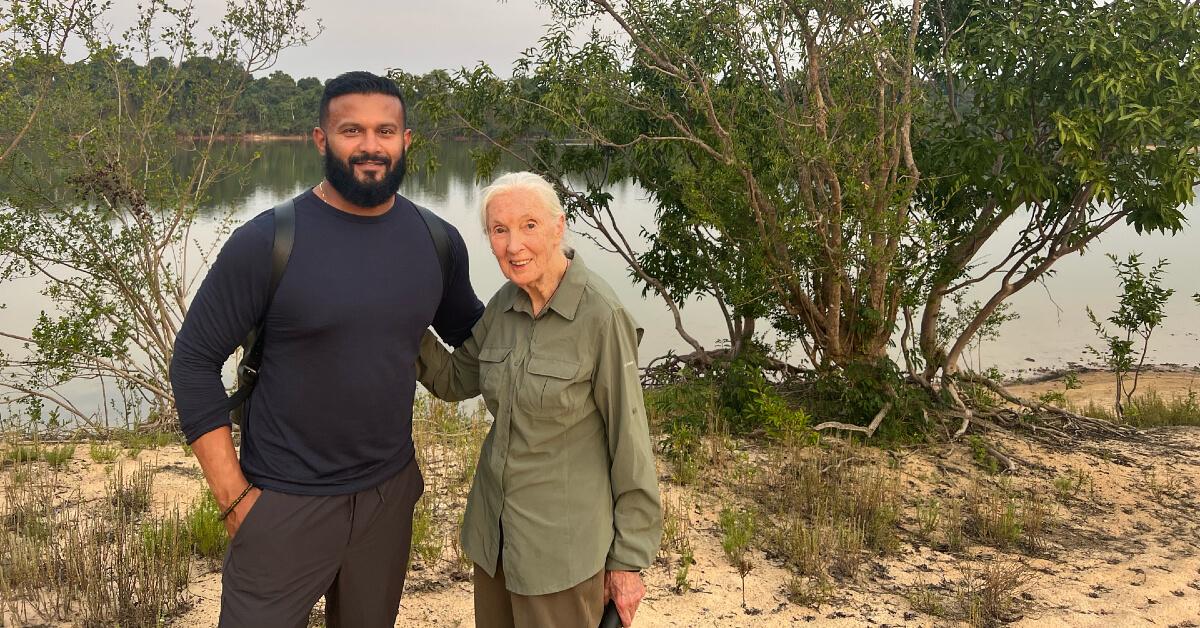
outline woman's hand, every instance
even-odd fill
[[[632,626],[635,613],[645,593],[645,588],[639,572],[631,571],[606,571],[604,585],[604,605],[611,599],[614,602],[623,626],[627,627]]]

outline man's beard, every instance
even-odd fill
[[[397,192],[404,178],[406,169],[406,151],[402,152],[399,160],[393,167],[390,157],[382,153],[371,154],[359,153],[344,161],[334,156],[333,151],[328,149],[325,153],[324,166],[325,177],[344,199],[355,206],[367,208],[376,207],[390,200]],[[364,182],[355,177],[352,166],[369,161],[381,162],[385,170],[383,176],[376,180]]]

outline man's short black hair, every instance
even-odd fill
[[[319,124],[323,129],[327,121],[330,101],[336,97],[351,94],[380,94],[393,96],[400,100],[402,115],[402,126],[406,126],[407,107],[400,89],[393,80],[364,71],[354,71],[344,73],[328,81],[325,85],[319,108]]]

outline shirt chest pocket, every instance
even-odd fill
[[[480,390],[486,400],[497,400],[501,399],[506,380],[504,373],[507,367],[506,361],[511,351],[511,347],[482,347],[478,355],[479,363]]]
[[[589,388],[587,381],[575,381],[580,369],[580,364],[572,361],[534,355],[529,358],[525,371],[524,383],[517,391],[517,405],[523,412],[540,417],[552,417],[565,419],[568,413],[582,405]]]

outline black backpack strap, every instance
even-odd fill
[[[294,199],[289,199],[274,207],[274,236],[271,261],[272,268],[266,305],[256,327],[249,332],[243,344],[243,356],[237,368],[238,390],[232,395],[227,403],[227,410],[233,412],[234,423],[241,423],[242,405],[253,389],[261,363],[264,343],[264,331],[267,317],[280,281],[289,261],[295,238],[295,208]]]
[[[456,271],[455,258],[446,226],[443,220],[438,217],[430,210],[414,203],[432,238],[442,273],[443,283],[443,296],[448,293]]]

